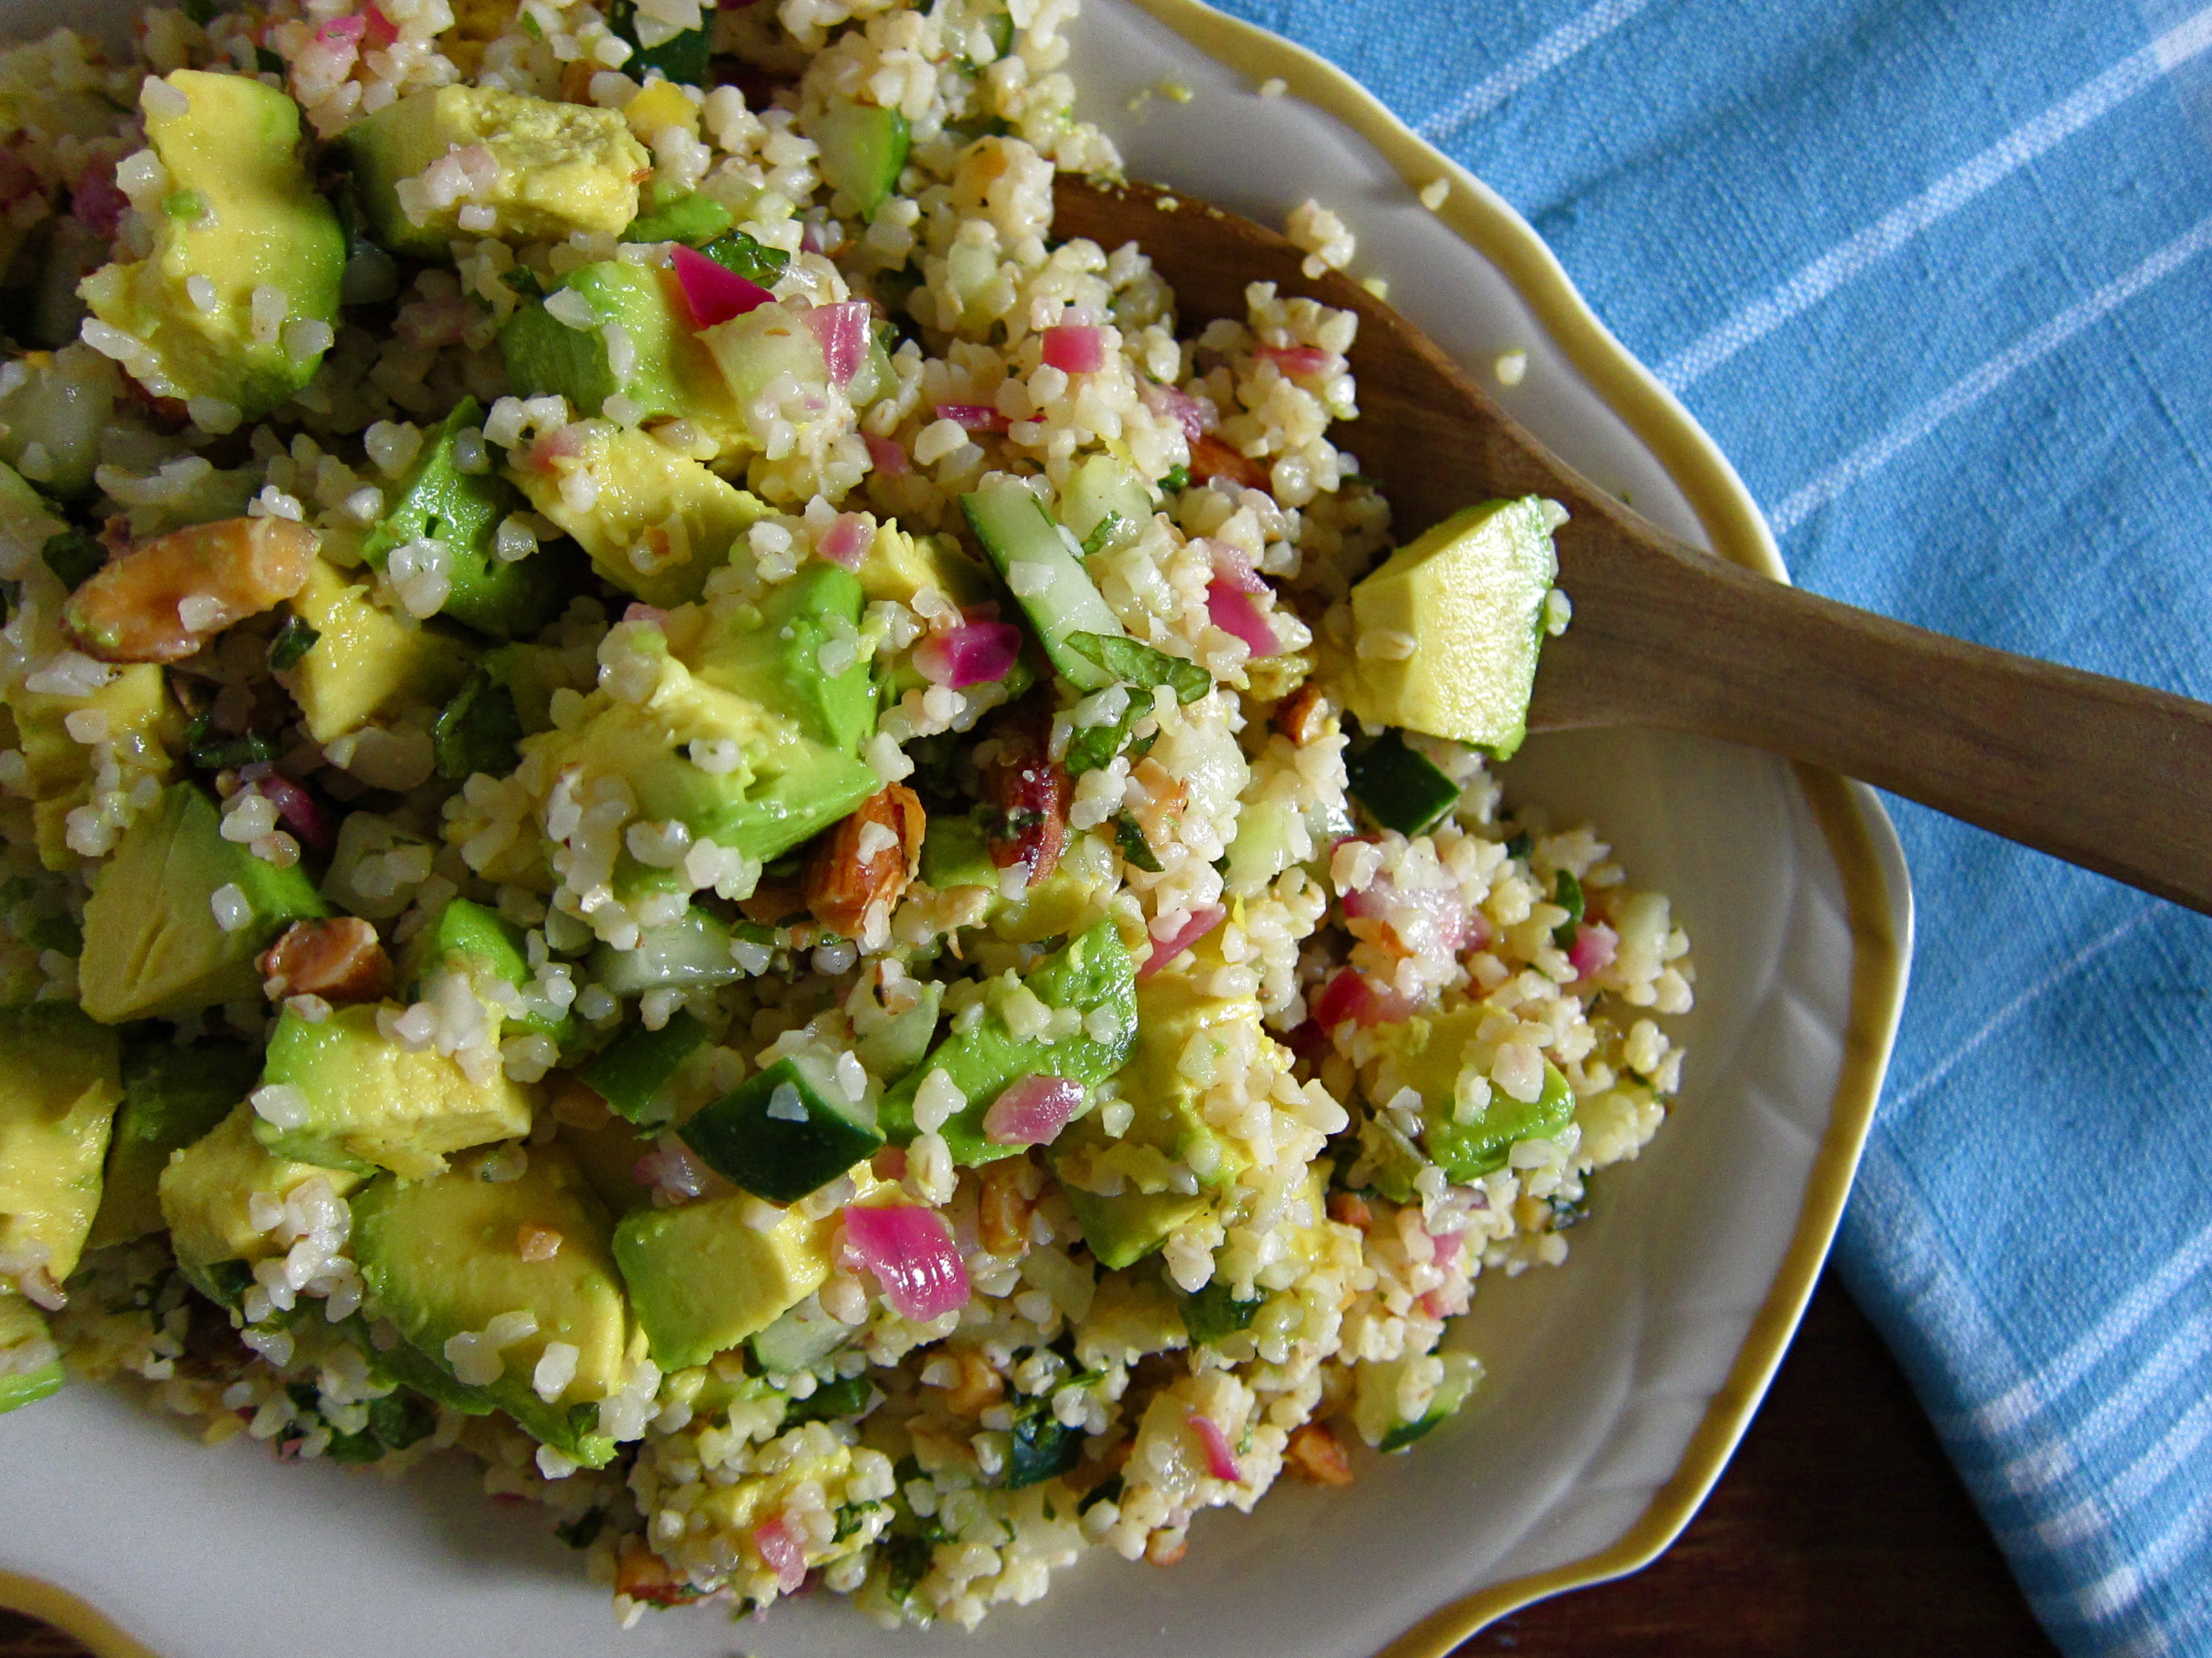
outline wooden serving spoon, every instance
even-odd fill
[[[1360,317],[1351,358],[1360,410],[1353,438],[1361,467],[1388,499],[1401,540],[1472,501],[1534,493],[1559,501],[1572,516],[1557,534],[1560,586],[1573,602],[1572,626],[1543,647],[1528,722],[1531,731],[1630,726],[1678,730],[1741,743],[1868,781],[2002,835],[2200,911],[2212,912],[2212,704],[1950,639],[1783,585],[1699,550],[1651,525],[1573,471],[1518,425],[1449,357],[1389,307],[1338,272],[1305,278],[1303,252],[1280,235],[1206,203],[1140,184],[1109,191],[1064,174],[1057,182],[1055,234],[1114,248],[1134,240],[1175,289],[1184,318],[1243,317],[1245,285],[1262,279]]]

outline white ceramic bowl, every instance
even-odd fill
[[[0,1598],[71,1629],[100,1652],[187,1658],[544,1654],[635,1658],[956,1652],[970,1658],[1182,1652],[1321,1658],[1440,1653],[1486,1620],[1540,1595],[1635,1569],[1671,1541],[1717,1474],[1779,1357],[1825,1254],[1872,1108],[1901,998],[1911,906],[1897,841],[1869,791],[1719,744],[1638,732],[1540,738],[1510,768],[1511,791],[1602,826],[1638,884],[1669,890],[1694,940],[1699,1005],[1678,1028],[1691,1050],[1678,1109],[1642,1160],[1605,1175],[1565,1268],[1485,1283],[1455,1340],[1481,1352],[1491,1373],[1474,1406],[1419,1447],[1334,1492],[1285,1483],[1249,1517],[1214,1511],[1196,1522],[1186,1562],[1169,1572],[1100,1557],[1063,1576],[1040,1605],[998,1612],[976,1635],[882,1631],[825,1594],[733,1631],[714,1612],[660,1613],[626,1635],[537,1514],[487,1503],[459,1466],[393,1484],[324,1464],[286,1467],[243,1439],[205,1451],[118,1388],[80,1388],[0,1422]],[[1505,404],[1571,464],[1678,534],[1779,577],[1781,567],[1755,508],[1706,437],[1595,322],[1525,222],[1318,59],[1184,0],[1091,0],[1079,37],[1085,110],[1122,142],[1131,171],[1274,222],[1309,194],[1340,210],[1361,236],[1360,270],[1389,276],[1393,302],[1477,373],[1516,348],[1530,367]],[[100,0],[57,8],[5,0],[8,33],[124,15]],[[1423,210],[1412,191],[1439,177],[1454,185],[1441,215]],[[1287,81],[1290,97],[1254,95],[1268,76]],[[1141,99],[1170,81],[1195,96]]]

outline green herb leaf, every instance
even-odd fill
[[[1052,1412],[1048,1399],[1037,1399],[1028,1403],[1016,1417],[1011,1433],[1005,1483],[1007,1490],[1022,1489],[1071,1471],[1080,1457],[1084,1433],[1082,1428],[1064,1426]]]
[[[1148,707],[1140,708],[1133,698],[1132,705],[1118,720],[1104,725],[1079,728],[1072,732],[1062,762],[1072,776],[1105,767],[1128,743],[1139,716],[1151,713]]]
[[[806,1400],[791,1400],[786,1408],[782,1425],[787,1429],[808,1422],[828,1421],[854,1415],[866,1407],[871,1388],[865,1376],[854,1376],[819,1386]]]
[[[1115,832],[1123,857],[1133,867],[1149,873],[1161,873],[1164,868],[1132,812],[1126,810],[1116,815],[1113,821]]]
[[[267,653],[267,665],[273,672],[284,672],[295,668],[313,647],[320,636],[319,631],[296,614],[288,616],[270,641]]]
[[[459,782],[477,772],[501,777],[517,764],[517,746],[524,735],[512,693],[479,667],[439,714],[433,728],[434,749],[439,776]]]
[[[611,0],[605,13],[608,28],[635,49],[624,65],[625,72],[641,81],[649,69],[659,69],[666,79],[681,85],[704,86],[708,83],[710,46],[705,28],[684,29],[658,46],[645,47],[639,39],[635,26],[636,8],[633,0]]]
[[[1179,1310],[1191,1340],[1196,1346],[1214,1344],[1227,1336],[1246,1330],[1264,1303],[1264,1297],[1244,1301],[1233,1297],[1227,1284],[1217,1278],[1194,1293],[1177,1296]]]
[[[500,280],[514,292],[525,299],[542,299],[545,292],[544,283],[535,271],[526,266],[517,265],[501,273]]]
[[[1177,465],[1157,482],[1163,493],[1176,494],[1187,489],[1190,482],[1189,470],[1186,465]]]
[[[607,1506],[600,1505],[589,1509],[573,1521],[556,1525],[554,1535],[573,1549],[586,1549],[597,1539],[603,1528],[608,1515]]]
[[[1101,1503],[1118,1502],[1125,1490],[1124,1476],[1117,1472],[1101,1483],[1079,1500],[1077,1513],[1079,1517]]]
[[[1515,834],[1504,845],[1508,858],[1524,860],[1529,854],[1533,847],[1533,837],[1525,831]]]
[[[1560,870],[1556,873],[1553,902],[1568,911],[1567,919],[1553,930],[1553,939],[1556,946],[1563,950],[1571,949],[1574,944],[1577,929],[1586,912],[1584,893],[1578,878],[1569,871]]]
[[[217,11],[212,0],[179,0],[179,8],[192,22],[204,27],[212,21]]]
[[[783,250],[765,246],[742,232],[732,232],[708,243],[699,251],[729,270],[763,287],[771,287],[786,273],[790,256]]]
[[[1069,647],[1126,683],[1146,689],[1165,684],[1175,691],[1179,702],[1188,705],[1203,697],[1213,688],[1212,677],[1201,665],[1165,653],[1133,639],[1079,631],[1066,635]]]
[[[1127,523],[1120,514],[1109,511],[1081,543],[1081,552],[1087,557],[1101,550]]]
[[[107,560],[106,550],[95,533],[82,526],[70,526],[45,542],[41,557],[64,586],[73,590],[100,568]]]
[[[274,760],[276,751],[270,739],[258,733],[248,732],[244,736],[194,746],[188,750],[188,761],[196,768],[210,771],[234,769],[246,765]]]
[[[287,74],[287,67],[283,59],[276,52],[265,47],[257,46],[254,53],[257,72],[275,74],[281,77]]]

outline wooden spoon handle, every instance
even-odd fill
[[[1658,726],[1751,744],[1875,784],[1992,831],[2197,910],[2212,913],[2212,705],[1950,639],[1786,586],[1656,537],[1622,537],[1597,525],[1574,550],[1574,625],[1545,648],[1530,725],[1536,729],[1632,724]]]

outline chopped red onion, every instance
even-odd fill
[[[863,439],[870,457],[872,470],[888,476],[905,476],[911,471],[910,459],[904,447],[893,440],[870,433],[863,433]]]
[[[265,775],[252,780],[249,786],[275,805],[280,821],[304,846],[314,850],[327,850],[337,842],[337,828],[333,818],[319,801],[303,786],[270,768]]]
[[[1433,1248],[1432,1262],[1440,1270],[1449,1270],[1460,1254],[1464,1236],[1457,1231],[1440,1234],[1431,1234]]]
[[[931,681],[957,689],[1004,678],[1019,655],[1023,635],[1016,625],[993,621],[964,622],[948,633],[932,635],[915,647],[915,667]]]
[[[1348,967],[1340,971],[1313,999],[1310,1006],[1311,1018],[1327,1030],[1349,1020],[1363,1027],[1402,1021],[1413,1011],[1413,1004],[1396,992],[1378,992],[1362,974]]]
[[[366,18],[359,15],[348,15],[330,21],[319,27],[314,34],[315,43],[325,46],[332,47],[357,45],[368,27]]]
[[[121,216],[130,206],[129,198],[115,183],[113,159],[95,161],[84,168],[71,188],[70,214],[101,238],[112,238],[118,228]]]
[[[1568,961],[1579,980],[1587,981],[1610,966],[1617,955],[1619,938],[1613,929],[1601,923],[1581,923],[1568,952]]]
[[[824,559],[848,569],[857,569],[866,556],[869,538],[864,520],[858,513],[842,513],[816,541],[815,552]]]
[[[851,1206],[842,1212],[846,1239],[860,1262],[878,1279],[887,1302],[901,1316],[925,1324],[966,1305],[970,1295],[969,1279],[948,1224],[939,1212],[909,1204]]]
[[[846,386],[857,370],[866,349],[870,309],[866,301],[850,301],[815,307],[805,313],[805,319],[821,347],[831,386],[841,388]]]
[[[1214,1479],[1234,1483],[1241,1482],[1242,1474],[1224,1430],[1209,1417],[1192,1409],[1188,1413],[1188,1422],[1205,1448],[1209,1472]]]
[[[1080,1084],[1063,1078],[1032,1074],[1018,1078],[1001,1092],[986,1112],[983,1126],[986,1139],[995,1145],[1026,1146],[1050,1144],[1083,1106],[1086,1092]]]
[[[1199,908],[1168,939],[1154,939],[1152,953],[1137,972],[1139,980],[1148,979],[1225,920],[1226,909],[1217,903]]]
[[[1217,417],[1212,407],[1174,386],[1142,381],[1139,389],[1140,400],[1157,415],[1173,419],[1181,426],[1188,440],[1194,441],[1211,429]]]
[[[1431,944],[1455,955],[1477,938],[1487,943],[1487,925],[1471,914],[1463,898],[1455,890],[1440,888],[1399,888],[1385,875],[1366,887],[1345,893],[1340,901],[1343,914],[1349,920],[1378,920],[1389,925],[1403,944],[1414,950],[1425,950]],[[1417,929],[1425,929],[1433,938],[1407,936]]]
[[[659,627],[666,622],[668,612],[664,609],[633,601],[625,610],[621,618],[622,623],[647,623]]]
[[[1262,346],[1258,355],[1274,362],[1285,375],[1319,375],[1331,371],[1340,360],[1333,353],[1315,346],[1278,347]]]
[[[751,1538],[764,1564],[776,1574],[778,1593],[788,1595],[802,1588],[807,1573],[802,1544],[790,1535],[779,1515],[755,1527]]]
[[[1105,367],[1107,357],[1104,331],[1098,326],[1065,323],[1042,330],[1042,361],[1046,365],[1069,374],[1095,374]]]
[[[746,313],[774,301],[771,292],[690,247],[677,243],[672,252],[673,266],[694,329],[703,329]]]
[[[952,420],[968,432],[1003,432],[1008,429],[1009,422],[1006,416],[993,407],[980,404],[939,404],[934,411],[939,418]]]
[[[1207,544],[1216,582],[1239,592],[1256,595],[1269,592],[1269,584],[1257,571],[1249,556],[1231,544],[1210,539]]]
[[[366,26],[366,38],[372,46],[380,49],[388,46],[398,39],[398,29],[376,3],[374,0],[369,0],[364,6],[362,14]]]
[[[1214,626],[1245,642],[1255,658],[1267,658],[1279,653],[1282,646],[1270,623],[1257,607],[1251,594],[1231,586],[1218,578],[1208,587],[1209,618]]]

